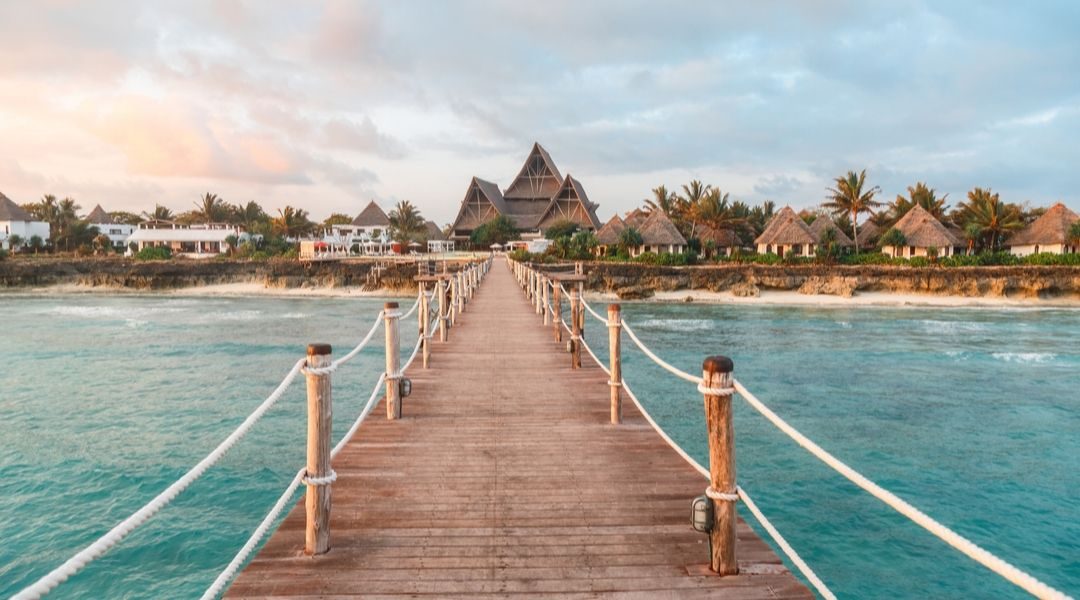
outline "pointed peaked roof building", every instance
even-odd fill
[[[535,143],[529,155],[515,179],[507,188],[504,197],[509,200],[519,200],[548,199],[552,198],[561,185],[563,179],[547,151],[539,143]]]
[[[85,221],[91,224],[114,224],[115,222],[108,212],[106,212],[99,203],[85,218]]]
[[[616,214],[606,223],[600,228],[596,235],[598,244],[604,246],[609,246],[618,244],[621,233],[627,228],[625,222]]]
[[[1064,245],[1070,242],[1069,231],[1073,224],[1080,220],[1080,216],[1066,207],[1063,203],[1057,203],[1025,228],[1012,236],[1009,241],[1010,246],[1045,246]]]
[[[918,248],[928,248],[933,247],[942,250],[962,245],[963,242],[920,205],[915,205],[893,226],[903,234],[906,241],[906,246]]]
[[[812,245],[817,243],[817,238],[805,223],[789,206],[785,206],[774,216],[760,236],[754,241],[757,246],[774,245],[788,246],[793,245]]]
[[[359,214],[352,222],[352,225],[358,227],[377,227],[384,228],[389,226],[389,219],[385,212],[372,200]]]
[[[687,242],[674,224],[663,211],[653,210],[640,226],[639,232],[642,237],[643,245],[648,246],[686,246]]]
[[[35,220],[32,215],[11,200],[2,193],[0,193],[0,222],[14,222],[18,221],[25,222],[29,222]]]
[[[546,150],[536,142],[518,174],[503,193],[496,184],[474,177],[472,178],[452,228],[452,239],[466,240],[474,229],[500,215],[510,218],[525,237],[539,237],[544,229],[561,220],[573,220],[592,232],[600,228],[600,222],[595,213],[597,205],[589,201],[581,183],[569,175],[563,177]]]
[[[836,244],[840,247],[854,247],[854,243],[829,216],[819,215],[808,227],[820,243],[825,233],[828,229],[832,229],[835,233],[835,238]]]

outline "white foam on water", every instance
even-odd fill
[[[928,332],[938,334],[957,334],[971,332],[978,332],[987,330],[987,325],[982,323],[965,321],[956,321],[932,320],[917,321]]]
[[[1018,353],[1008,352],[991,353],[994,358],[1007,362],[1026,363],[1042,363],[1050,361],[1056,358],[1056,354],[1052,353],[1022,352]]]
[[[310,318],[312,315],[308,313],[296,312],[286,313],[279,315],[279,318],[288,319],[303,319]]]
[[[712,321],[703,319],[647,319],[638,324],[641,328],[658,329],[671,331],[684,332],[708,330],[714,326]]]

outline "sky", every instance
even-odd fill
[[[990,187],[1007,201],[1046,205],[1060,200],[1080,212],[1080,2],[953,1],[671,2],[478,1],[310,2],[239,0],[173,2],[40,0],[0,2],[0,192],[23,204],[48,193],[76,198],[86,212],[99,202],[108,210],[151,211],[155,203],[186,211],[207,191],[234,203],[257,200],[271,213],[288,204],[306,209],[319,221],[335,211],[355,215],[373,198],[386,208],[406,198],[441,225],[453,220],[472,175],[508,186],[536,140],[548,150],[561,171],[582,181],[602,220],[636,207],[661,183],[673,190],[695,177],[751,204],[768,199],[798,208],[820,204],[833,177],[864,168],[887,201],[922,180],[956,203],[974,186]]]

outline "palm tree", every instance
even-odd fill
[[[142,214],[147,220],[172,221],[176,218],[170,209],[157,203],[153,212],[149,213],[144,211]]]
[[[967,242],[967,255],[973,255],[974,253],[975,245],[977,241],[981,236],[982,232],[981,227],[975,223],[968,223],[963,229],[965,239]]]
[[[948,197],[948,193],[938,199],[935,189],[929,187],[923,182],[918,182],[913,186],[907,186],[908,197],[897,195],[895,201],[889,205],[888,219],[894,223],[904,216],[910,209],[917,205],[922,207],[938,220],[943,220],[948,207],[945,203]]]
[[[1068,237],[1071,243],[1075,246],[1080,246],[1080,221],[1078,221],[1073,223],[1070,227],[1068,231]]]
[[[270,221],[270,217],[265,212],[261,206],[255,201],[250,201],[243,205],[234,205],[233,211],[238,222],[246,231],[250,232],[254,231],[257,227]]]
[[[998,194],[994,193],[989,188],[985,189],[977,187],[967,193],[968,200],[957,205],[957,221],[965,223],[965,230],[968,225],[974,224],[979,227],[980,233],[986,244],[992,251],[996,251],[1007,235],[1012,231],[1022,228],[1024,224],[1019,207],[1013,204],[1007,204],[1001,201]]]
[[[229,213],[229,205],[216,195],[208,192],[199,201],[195,202],[196,209],[192,212],[195,217],[206,223],[216,223],[225,221]]]
[[[721,192],[720,188],[712,188],[706,196],[700,201],[695,210],[693,217],[695,221],[705,224],[716,230],[733,230],[737,229],[745,224],[746,219],[736,214],[733,205],[729,203],[729,194]]]
[[[392,238],[397,242],[407,243],[426,231],[425,222],[420,213],[407,199],[398,202],[388,216]]]
[[[836,215],[846,214],[850,215],[855,253],[858,254],[859,246],[857,232],[858,214],[870,211],[874,208],[883,204],[873,198],[881,191],[877,185],[863,191],[866,184],[866,172],[864,168],[858,175],[851,171],[844,176],[835,178],[835,187],[827,188],[831,195],[823,205],[824,207],[832,210]]]
[[[65,250],[69,250],[73,241],[78,242],[75,244],[77,248],[82,240],[77,240],[73,239],[73,229],[80,221],[77,214],[81,207],[71,197],[66,197],[57,205],[56,212],[58,240],[63,240]]]
[[[657,210],[663,213],[670,218],[676,216],[678,200],[677,197],[673,192],[668,192],[664,184],[652,189],[653,198],[644,200],[645,212],[651,212]]]
[[[274,218],[272,224],[272,229],[275,234],[288,238],[296,238],[308,234],[313,230],[314,224],[309,221],[306,210],[300,209],[296,209],[287,205],[284,209],[279,209],[279,216]]]
[[[712,193],[712,186],[704,184],[699,180],[694,179],[688,184],[684,184],[682,187],[684,195],[678,197],[677,208],[677,216],[684,226],[689,222],[688,238],[693,238],[695,233],[697,221],[696,215],[700,208],[700,204]]]

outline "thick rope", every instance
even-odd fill
[[[268,532],[270,528],[290,502],[306,474],[306,469],[301,469],[296,475],[276,502],[234,558],[202,595],[202,600],[212,600],[218,597]],[[384,376],[380,376],[375,385],[372,393],[357,419],[342,438],[331,451],[331,460],[335,457],[351,439],[374,406],[384,383]]]
[[[835,457],[807,438],[773,412],[736,380],[734,380],[734,390],[779,429],[820,460],[864,490],[940,539],[987,568],[1033,595],[1040,598],[1065,599],[1069,597],[989,552],[943,525],[889,491],[882,488]],[[639,348],[656,363],[666,370],[685,380],[702,385],[703,379],[680,370],[659,358],[641,342],[628,324],[624,321],[623,328]],[[716,390],[705,388],[714,395],[726,395],[727,388]]]
[[[101,537],[31,585],[16,594],[11,600],[27,600],[39,598],[53,589],[110,549],[167,505],[227,453],[262,417],[284,394],[306,363],[306,358],[297,361],[276,389],[223,441],[209,454],[185,474],[141,508]]]
[[[891,492],[881,487],[823,449],[778,416],[736,380],[735,388],[744,399],[778,428],[806,450],[859,487],[972,559],[1038,598],[1064,599],[1068,596],[994,555],[935,520]]]
[[[376,316],[373,325],[365,336],[356,347],[346,354],[332,362],[332,365],[335,369],[351,360],[363,350],[363,349],[370,341],[379,327],[384,321],[385,311],[380,311]]]

